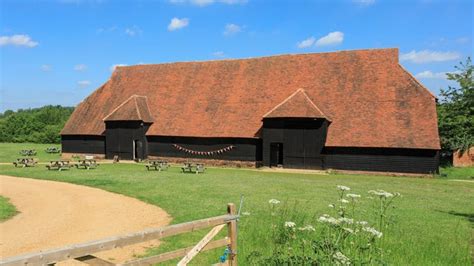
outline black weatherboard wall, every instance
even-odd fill
[[[261,161],[261,140],[254,138],[213,138],[191,137],[154,136],[148,136],[148,155],[153,156],[191,158],[198,158],[224,160],[247,161]],[[233,145],[233,148],[220,154],[208,155],[191,154],[176,148],[174,144],[178,145],[189,150],[201,152],[206,152],[219,150]]]
[[[148,154],[147,147],[147,140],[145,136],[150,124],[139,121],[106,121],[106,147],[106,158],[111,159],[116,155],[118,155],[120,159],[130,160],[135,159],[146,159]]]
[[[330,147],[326,147],[323,152],[325,155],[324,162],[325,168],[339,169],[344,170],[367,171],[397,172],[410,173],[422,173],[431,174],[439,172],[439,154],[437,150],[415,149],[378,148]]]
[[[284,167],[293,168],[323,169],[323,158],[321,154],[326,140],[327,129],[329,124],[327,120],[323,119],[303,118],[267,118],[263,120],[262,140],[263,138],[263,163],[266,167],[281,163]],[[272,161],[276,158],[279,162]]]
[[[83,135],[62,135],[61,138],[62,153],[80,153],[101,154],[105,153],[105,136]]]

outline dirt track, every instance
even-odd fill
[[[147,204],[135,199],[93,188],[65,183],[4,176],[0,175],[0,195],[8,197],[20,213],[5,222],[0,223],[0,258],[54,248],[76,243],[85,242],[111,236],[124,234],[142,230],[147,228],[158,227],[166,225],[171,221],[171,217],[163,210],[155,206]],[[135,254],[140,254],[146,247],[159,244],[155,241],[100,253],[98,257],[117,262],[128,260]]]

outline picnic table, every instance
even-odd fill
[[[49,147],[44,150],[48,153],[59,153],[61,152],[60,148],[54,147]]]
[[[37,152],[33,149],[24,149],[19,152],[21,154],[19,155],[26,156],[33,156],[37,154]]]
[[[13,162],[13,165],[16,167],[34,167],[37,163],[37,161],[33,158],[18,158],[17,160]]]
[[[47,166],[46,164],[46,168],[48,168],[48,170],[57,170],[59,171],[66,170],[70,169],[70,162],[66,160],[60,160],[56,161],[50,161],[50,162]]]
[[[79,160],[78,163],[75,164],[76,168],[78,169],[82,167],[88,170],[92,168],[95,169],[98,165],[96,161],[97,160],[91,159],[86,159],[82,160]]]
[[[183,173],[187,173],[186,172],[199,174],[200,173],[204,173],[205,169],[206,169],[204,165],[205,164],[199,163],[195,164],[189,163],[184,163],[184,164],[181,168]]]
[[[147,164],[146,165],[147,170],[149,170],[152,168],[159,171],[166,170],[169,168],[169,165],[167,161],[159,160],[149,160]]]

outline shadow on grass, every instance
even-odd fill
[[[472,227],[474,228],[474,213],[464,213],[453,211],[445,212],[447,211],[437,211],[439,212],[456,216],[465,218],[466,219],[470,222]]]

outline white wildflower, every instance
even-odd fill
[[[339,252],[336,252],[333,256],[333,258],[337,260],[339,262],[344,265],[350,265],[350,259],[342,253],[338,251]]]
[[[269,202],[271,204],[280,204],[280,201],[276,199],[270,199]]]
[[[298,228],[298,230],[303,231],[315,231],[315,228],[311,225],[306,225],[306,226]]]
[[[350,228],[345,228],[344,226],[343,230],[352,234],[356,233],[353,231],[355,230],[353,230]]]
[[[338,185],[337,188],[342,191],[348,191],[351,189],[349,187],[341,185]]]
[[[242,215],[245,216],[249,216],[252,214],[249,212],[242,212]]]
[[[341,217],[339,218],[338,219],[338,220],[340,223],[353,224],[354,220],[349,218]]]
[[[345,199],[341,199],[339,200],[341,203],[345,203],[345,204],[349,203],[349,201]]]
[[[369,223],[365,221],[357,221],[356,224],[360,225],[365,226]]]
[[[334,208],[336,206],[333,204],[329,204],[328,207],[330,208]]]
[[[368,227],[363,227],[365,228],[361,228],[365,231],[370,233],[376,237],[379,238],[381,238],[383,234],[375,229],[376,228]]]
[[[286,226],[284,227],[293,228],[297,225],[293,222],[289,221],[288,221],[287,222],[286,221],[284,225]]]
[[[346,197],[353,198],[353,199],[358,198],[362,197],[360,196],[362,195],[354,194],[350,194],[350,193],[346,195]]]
[[[324,215],[320,217],[319,216],[318,221],[322,223],[326,223],[334,225],[338,225],[340,222],[339,220],[334,218],[327,215]]]
[[[368,193],[373,195],[385,198],[389,198],[394,197],[394,194],[378,189],[380,190],[370,190]]]

